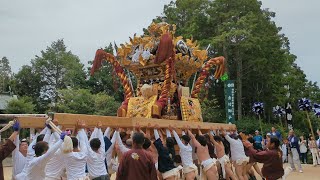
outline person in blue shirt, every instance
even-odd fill
[[[255,136],[253,137],[254,143],[254,149],[259,150],[263,150],[262,145],[262,141],[263,139],[261,135],[260,135],[258,130],[255,131]]]
[[[280,132],[275,129],[277,128],[273,127],[271,129],[270,135],[271,133],[271,137],[277,137],[280,141],[281,143],[282,141],[282,137]]]
[[[303,172],[302,167],[300,161],[300,157],[299,142],[299,138],[298,138],[294,135],[294,131],[290,129],[288,139],[289,144],[288,157],[288,161],[290,164],[293,171],[297,170],[296,169],[294,164],[298,165],[299,171],[301,173]]]

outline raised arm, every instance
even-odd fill
[[[87,143],[88,139],[86,133],[83,128],[79,130],[78,133],[79,140],[80,150],[81,152],[88,153],[88,141]]]
[[[49,143],[49,147],[50,147],[56,143],[59,139],[60,138],[58,133],[57,132],[53,132],[50,137]]]
[[[93,132],[92,133],[90,137],[89,142],[94,138],[98,138],[98,129],[99,128],[95,127]]]
[[[213,135],[212,135],[210,131],[209,136],[210,140],[215,146],[219,145],[214,139]]]
[[[19,148],[20,141],[19,138],[19,134],[17,134],[14,140],[14,145],[17,147],[13,150],[12,155],[12,157],[14,161],[15,161],[18,156],[18,153],[20,153]]]
[[[161,139],[160,138],[160,136],[158,131],[155,127],[154,132],[155,140]]]
[[[201,147],[201,144],[197,141],[195,137],[190,130],[188,130],[188,134],[191,139],[194,146],[195,147]]]
[[[98,130],[97,135],[101,143],[100,150],[101,148],[101,152],[104,152],[105,148],[105,144],[102,130],[100,129],[102,128],[98,128]]]
[[[199,135],[203,135],[201,131],[201,127],[199,125],[198,128],[198,133]]]
[[[104,133],[104,136],[108,138],[109,140],[110,138],[111,132],[111,128],[109,127],[108,126]]]
[[[173,132],[172,130],[175,139],[180,149],[186,148],[185,147],[185,146],[182,142],[180,138],[174,129]]]
[[[236,140],[231,138],[226,132],[226,131],[221,129],[220,133],[221,131],[221,133],[230,144],[233,144],[237,142]]]
[[[113,148],[114,148],[117,136],[117,133],[120,133],[117,131],[118,130],[114,131],[112,138],[110,141],[111,141],[111,145],[107,151],[107,153],[111,152],[112,154]]]
[[[43,141],[47,142],[48,143],[49,143],[51,134],[51,129],[49,128],[48,127],[45,133],[45,137],[44,135]]]
[[[169,138],[167,137],[172,137],[171,134],[170,130],[168,129],[166,129],[166,137]]]
[[[116,140],[120,149],[120,152],[123,154],[131,149],[128,148],[124,146],[126,145],[123,145],[122,138],[121,140],[120,133],[117,132],[116,136],[117,134],[117,140]]]
[[[160,153],[161,153],[164,147],[163,148],[163,144],[157,129],[155,127],[154,132],[155,139],[154,143],[153,143],[156,148],[159,154]]]
[[[14,164],[15,165],[16,165],[15,161],[19,162],[19,158],[18,153],[20,153],[19,150],[19,135],[20,125],[18,121],[16,121],[13,126],[13,129],[14,131],[7,141],[1,149],[0,151],[1,153],[1,159],[4,158],[6,158],[12,151],[12,156]],[[2,149],[2,148],[6,148],[7,149]],[[9,142],[10,141],[12,142]]]

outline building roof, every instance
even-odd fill
[[[13,99],[17,99],[17,96],[15,95],[6,94],[0,93],[0,110],[5,110],[6,107],[9,101]]]

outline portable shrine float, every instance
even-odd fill
[[[91,71],[91,76],[101,68],[104,62],[110,63],[113,67],[124,89],[124,100],[118,109],[117,113],[117,117],[75,114],[54,113],[53,118],[59,120],[59,124],[64,128],[74,128],[79,119],[86,121],[87,126],[92,127],[96,126],[100,120],[104,127],[134,127],[138,122],[141,127],[145,127],[149,124],[152,126],[156,124],[163,128],[167,127],[170,125],[180,128],[188,126],[192,129],[203,129],[217,128],[234,129],[235,125],[230,124],[210,123],[203,122],[198,95],[208,75],[214,69],[214,78],[218,79],[225,74],[225,61],[224,57],[219,57],[208,59],[208,51],[200,49],[196,41],[189,39],[184,40],[181,36],[175,37],[176,26],[163,22],[159,23],[153,23],[149,26],[145,35],[139,36],[134,35],[128,43],[122,44],[116,49],[117,55],[115,56],[101,49],[97,50]],[[37,128],[43,127],[44,123],[48,117],[44,115],[39,117],[31,115],[22,115],[17,117],[20,122],[21,126],[25,128]],[[188,83],[193,74],[198,78],[193,81],[191,92]],[[132,83],[131,77],[134,76],[137,83],[135,89]]]

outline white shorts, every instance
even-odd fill
[[[182,170],[184,174],[187,174],[191,172],[196,172],[196,175],[198,171],[198,167],[194,164],[193,164],[189,166],[183,166],[183,169]]]
[[[211,159],[208,159],[204,161],[201,162],[202,169],[205,171],[206,171],[212,167],[214,165],[216,165],[216,161],[218,161],[214,158],[209,158]]]
[[[180,175],[180,171],[182,168],[182,166],[179,166],[175,168],[168,171],[164,173],[162,173],[163,180],[164,179],[166,179],[172,176],[178,177],[176,178],[179,179]]]
[[[249,161],[249,157],[246,157],[239,159],[234,162],[238,165],[243,165],[245,163],[246,165]]]

